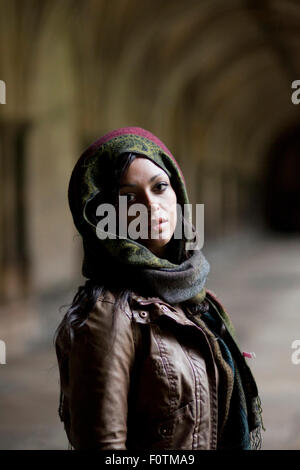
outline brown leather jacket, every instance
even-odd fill
[[[158,298],[142,297],[134,294],[131,309],[128,303],[124,309],[118,309],[114,318],[111,313],[116,299],[111,291],[106,291],[90,313],[84,325],[76,333],[74,343],[66,358],[63,354],[64,346],[62,335],[57,338],[56,350],[59,367],[61,388],[65,397],[63,405],[63,421],[68,438],[74,449],[97,449],[102,450],[117,449],[140,450],[179,449],[196,450],[217,448],[218,424],[218,372],[209,341],[203,330],[187,317],[179,304],[173,306]]]

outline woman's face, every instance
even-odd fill
[[[138,239],[138,242],[144,245],[157,256],[163,257],[166,251],[166,246],[174,233],[177,221],[177,213],[176,206],[177,200],[175,192],[172,187],[168,176],[162,169],[147,158],[137,157],[133,161],[123,175],[120,182],[120,196],[126,196],[128,210],[134,203],[144,204],[147,215],[148,231],[148,237]],[[130,216],[127,214],[127,226],[139,215]]]

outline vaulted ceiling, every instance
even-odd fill
[[[7,104],[0,108],[0,119],[4,122],[27,121],[37,143],[28,148],[33,173],[32,188],[36,183],[36,195],[40,190],[40,174],[50,172],[48,158],[57,159],[56,172],[61,171],[59,178],[54,174],[51,184],[62,184],[58,192],[62,198],[69,170],[84,146],[107,131],[120,126],[135,125],[147,128],[163,139],[181,164],[189,186],[190,200],[207,204],[206,222],[212,233],[221,233],[251,212],[263,187],[269,149],[286,130],[299,126],[299,107],[291,102],[292,82],[300,78],[300,2],[296,0],[146,0],[9,0],[0,0],[0,76],[7,84]],[[65,166],[59,159],[62,152],[69,157]],[[43,145],[43,164],[38,150]]]

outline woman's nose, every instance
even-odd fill
[[[159,209],[159,205],[156,199],[155,195],[145,192],[144,195],[144,203],[149,210],[156,211]]]

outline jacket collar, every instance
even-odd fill
[[[137,294],[133,292],[131,297],[137,305],[138,304],[142,309],[144,305],[145,306],[151,306],[152,318],[154,319],[159,317],[163,315],[167,316],[172,319],[178,323],[185,325],[189,325],[196,326],[193,322],[187,318],[182,308],[179,304],[172,305],[164,301],[158,297],[145,297]]]

